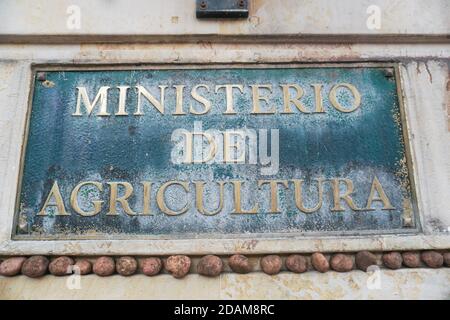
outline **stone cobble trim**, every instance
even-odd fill
[[[450,267],[450,251],[407,251],[377,252],[361,251],[353,253],[324,253],[279,255],[273,254],[262,256],[245,256],[240,254],[224,257],[213,255],[192,258],[185,255],[175,255],[164,257],[103,256],[92,258],[61,256],[48,256],[36,255],[27,257],[21,256],[0,258],[0,276],[10,277],[22,274],[31,278],[37,278],[49,274],[56,276],[66,276],[72,274],[86,275],[93,273],[104,278],[116,274],[123,276],[131,276],[135,274],[143,274],[149,276],[155,276],[161,273],[171,274],[175,278],[180,279],[191,273],[196,273],[208,277],[215,277],[224,272],[233,272],[243,274],[256,271],[261,271],[269,275],[275,275],[282,271],[287,271],[295,273],[302,273],[310,271],[326,272],[330,271],[343,272],[349,272],[353,270],[360,270],[366,272],[372,267],[385,268],[395,270],[402,268],[433,268]]]

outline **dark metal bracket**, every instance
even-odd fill
[[[209,18],[247,18],[249,14],[248,11],[248,0],[196,0],[196,16],[198,19]]]

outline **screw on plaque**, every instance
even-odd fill
[[[391,68],[386,68],[384,71],[384,73],[385,77],[390,78],[394,77],[394,70]]]
[[[248,0],[196,0],[196,17],[199,19],[209,19],[213,18],[220,19],[227,18],[225,19],[248,18]]]
[[[36,76],[38,81],[46,81],[46,72],[38,72]]]

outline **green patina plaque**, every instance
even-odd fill
[[[192,238],[289,235],[312,235],[411,232],[418,230],[414,192],[405,136],[405,126],[395,65],[364,65],[282,66],[210,66],[54,68],[36,67],[23,155],[14,239],[115,238]]]

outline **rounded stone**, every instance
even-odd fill
[[[75,272],[79,272],[80,275],[84,275],[89,274],[92,272],[92,264],[89,260],[85,259],[80,259],[78,260],[77,260],[74,266],[74,268]]]
[[[286,267],[289,271],[296,273],[302,273],[307,271],[308,267],[306,258],[304,256],[296,254],[291,254],[293,255],[288,256],[285,261]]]
[[[49,269],[50,273],[56,276],[61,276],[68,275],[72,273],[72,267],[75,261],[71,258],[66,256],[62,256],[52,260],[49,265]]]
[[[264,273],[265,273],[269,275],[274,275],[280,272],[280,271],[282,267],[282,260],[280,256],[276,255],[267,255],[260,260],[260,265]]]
[[[252,271],[252,265],[251,265],[249,260],[246,256],[238,254],[235,254],[228,259],[228,263],[230,267],[233,271],[237,273],[244,274],[248,273]]]
[[[23,264],[26,259],[26,257],[13,257],[5,260],[1,263],[0,268],[0,275],[5,276],[14,276],[20,273]]]
[[[124,256],[117,259],[116,264],[116,270],[120,275],[125,276],[129,276],[135,273],[137,269],[138,265],[136,259],[130,256]]]
[[[373,265],[377,265],[377,260],[376,256],[372,253],[368,251],[359,251],[355,256],[355,263],[357,268],[361,270],[366,272],[368,267]]]
[[[221,258],[217,256],[213,255],[207,255],[203,257],[202,257],[198,263],[197,266],[197,272],[202,275],[212,277],[218,276],[222,271],[223,269],[223,262]]]
[[[32,256],[23,262],[21,270],[22,274],[23,274],[29,277],[34,278],[40,277],[46,274],[48,268],[49,262],[49,261],[46,257],[42,256]]]
[[[382,259],[384,266],[390,269],[394,269],[393,270],[401,268],[402,264],[403,261],[402,256],[399,252],[391,252],[383,254]]]
[[[419,268],[421,265],[421,261],[420,254],[417,252],[403,252],[402,255],[403,263],[406,267],[413,268]]]
[[[421,253],[421,258],[422,260],[428,267],[433,268],[439,268],[443,266],[444,260],[443,255],[435,251],[426,251]]]
[[[332,256],[330,260],[330,264],[332,269],[338,272],[347,272],[352,270],[354,266],[354,263],[352,258],[350,255],[342,254],[339,253]]]
[[[443,254],[444,264],[448,267],[450,267],[450,252],[447,252]]]
[[[173,277],[178,278],[182,278],[188,274],[191,264],[191,260],[188,256],[182,255],[174,255],[176,256],[171,256],[166,259],[165,264],[165,268]]]
[[[107,256],[103,256],[98,258],[97,258],[93,265],[93,272],[99,276],[108,276],[112,275],[115,271],[115,263],[113,258]]]
[[[158,274],[161,270],[162,266],[162,262],[160,258],[155,257],[151,257],[149,258],[145,258],[140,260],[139,263],[140,269],[142,273],[148,276],[153,276]]]
[[[330,265],[326,257],[321,253],[317,252],[317,253],[312,254],[311,259],[312,267],[313,265],[314,269],[318,271],[323,273],[329,271],[330,267]]]

